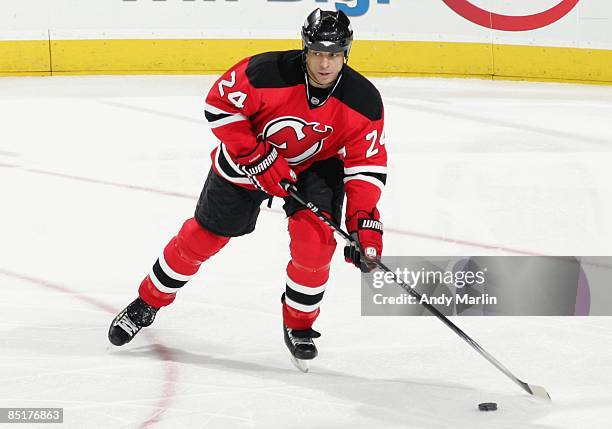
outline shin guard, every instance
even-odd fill
[[[283,319],[286,326],[293,329],[301,330],[310,329],[320,312],[319,308],[329,276],[329,267],[336,245],[332,231],[325,225],[311,212],[307,210],[299,210],[289,220],[290,247],[291,259],[287,266],[286,290],[283,296]]]
[[[176,292],[190,280],[197,272],[201,264],[215,254],[226,245],[230,238],[216,235],[200,226],[195,219],[191,218],[184,223],[177,236],[173,237],[166,246],[150,272],[141,283],[139,290],[139,295],[146,303],[157,308],[168,305],[175,299]]]

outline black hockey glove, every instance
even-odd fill
[[[297,182],[297,175],[289,166],[284,157],[278,153],[275,147],[265,141],[259,141],[257,145],[253,151],[246,155],[237,158],[237,162],[240,166],[241,170],[246,174],[253,185],[270,195],[280,197],[285,197],[289,194],[281,187],[280,182],[283,180],[287,180],[293,183]]]
[[[367,273],[377,267],[375,261],[379,261],[382,254],[383,241],[382,243],[383,226],[379,219],[378,211],[375,208],[372,213],[362,212],[357,212],[351,219],[347,220],[347,227],[354,241],[346,244],[344,250],[345,260],[357,266],[362,272]]]

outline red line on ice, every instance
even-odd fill
[[[155,405],[156,411],[151,414],[147,419],[140,424],[139,428],[145,429],[149,428],[161,420],[172,402],[176,393],[175,388],[178,377],[177,366],[174,364],[172,354],[168,349],[163,346],[155,344],[153,349],[158,358],[165,362],[164,369],[163,385],[160,399],[157,405]],[[58,292],[66,294],[108,313],[115,314],[118,310],[103,302],[63,286],[16,272],[0,269],[0,274],[28,282]],[[142,334],[147,337],[150,343],[156,339],[151,333],[146,331]]]
[[[454,238],[419,232],[393,228],[385,228],[386,231],[397,234],[456,244],[488,250],[496,250],[523,256],[552,256],[542,253],[491,244]],[[154,188],[90,178],[45,170],[24,168],[24,170],[33,173],[52,176],[96,184],[141,191],[155,194],[175,197],[193,200],[197,200],[198,196],[184,193],[170,191],[166,191]],[[612,270],[612,266],[601,264],[585,262],[585,265],[598,266]],[[284,214],[282,210],[263,207],[261,210]]]

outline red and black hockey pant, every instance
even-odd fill
[[[195,216],[185,222],[177,235],[170,240],[150,272],[142,282],[139,289],[140,297],[152,306],[161,307],[172,303],[178,290],[186,284],[197,272],[201,264],[222,249],[231,238],[247,234],[253,231],[260,211],[260,206],[268,197],[265,193],[246,189],[230,183],[211,170],[197,204]],[[287,265],[286,286],[282,301],[283,318],[286,325],[294,329],[306,329],[311,327],[320,312],[319,308],[329,277],[330,262],[336,246],[332,231],[313,214],[291,198],[286,198],[283,207],[289,219],[288,223],[291,259]],[[327,215],[339,223],[344,196],[343,185],[343,163],[335,157],[314,164],[298,176],[297,187],[306,198],[316,204]],[[254,258],[260,257],[264,263],[274,264],[254,248],[252,254]]]

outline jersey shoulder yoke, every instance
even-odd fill
[[[343,103],[372,121],[380,120],[383,116],[383,104],[381,96],[378,90],[367,78],[348,66],[345,66],[343,73],[341,85],[339,85],[339,91],[334,91],[333,96],[337,98]]]
[[[251,85],[256,88],[282,88],[294,86],[304,82],[304,78],[302,68],[302,55],[300,50],[292,50],[290,51],[277,51],[258,54],[250,58],[246,70],[246,74]]]

